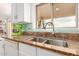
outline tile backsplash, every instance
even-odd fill
[[[79,29],[77,28],[55,28],[55,32],[58,33],[79,33]],[[53,32],[53,30],[51,29],[45,29],[47,30],[43,29],[35,29],[32,31],[37,32]]]
[[[32,31],[32,23],[26,23],[26,29],[24,30],[28,31]]]
[[[79,28],[55,28],[55,32],[58,33],[79,33]],[[26,29],[25,29],[27,33],[27,31],[40,32],[53,32],[53,30],[51,29],[34,29],[32,25],[32,23],[26,23]]]

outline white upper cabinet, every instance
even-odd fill
[[[31,15],[32,11],[31,7],[32,7],[31,3],[25,3],[24,6],[24,21],[28,23],[31,23]]]
[[[12,11],[13,21],[14,23],[19,22],[23,22],[24,20],[24,4],[22,3],[13,3],[12,6]]]
[[[12,6],[12,11],[13,21],[14,23],[19,22],[24,22],[31,23],[31,3],[13,3]]]
[[[22,3],[17,3],[17,17],[19,21],[20,22],[24,20],[24,4]]]

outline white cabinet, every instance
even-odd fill
[[[37,51],[37,56],[62,56],[64,55],[53,51],[46,50],[41,48],[38,48]]]
[[[18,43],[14,41],[8,40],[6,38],[5,43],[5,55],[8,56],[18,56],[19,51],[18,53],[19,50],[18,49]]]
[[[21,43],[19,43],[19,55],[22,56],[36,56],[36,47],[29,45]]]
[[[0,38],[0,56],[4,56],[4,39],[2,38]]]
[[[56,52],[48,50],[41,48],[36,47],[22,43],[19,43],[19,56],[63,56],[65,55],[57,52]]]
[[[12,6],[12,14],[13,18],[12,22],[14,23],[19,22],[24,22],[31,23],[31,19],[32,7],[31,9],[32,5],[29,3],[13,3]]]
[[[13,3],[12,6],[11,10],[12,8],[12,21],[10,21],[14,23],[17,22],[17,10],[16,12],[17,8],[17,4],[15,3]]]
[[[22,22],[24,21],[24,4],[22,3],[13,3],[12,6],[12,12],[13,20],[12,21],[13,23]]]
[[[20,22],[24,21],[24,4],[22,3],[17,3],[17,9],[16,7],[17,11],[17,18],[19,21]]]
[[[24,21],[28,23],[31,23],[31,14],[32,10],[31,7],[32,7],[31,3],[24,3]]]

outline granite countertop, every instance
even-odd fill
[[[61,46],[49,45],[49,44],[43,44],[44,43],[34,42],[34,41],[31,41],[31,39],[33,39],[34,36],[13,36],[13,38],[8,38],[8,37],[2,37],[9,40],[12,40],[17,42],[24,43],[24,44],[28,44],[32,46],[40,47],[41,48],[47,49],[52,51],[55,51],[59,53],[61,53],[65,55],[71,55],[71,56],[79,56],[79,47],[77,47],[78,45],[76,45],[76,44],[79,44],[78,42],[73,42],[73,41],[67,41],[69,45],[69,47],[67,48],[66,47],[60,47]],[[77,43],[74,45],[74,43]],[[73,46],[74,45],[74,46]],[[76,46],[76,47],[75,47]]]

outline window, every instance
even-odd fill
[[[54,19],[54,26],[57,27],[76,27],[76,19],[75,21],[76,17],[77,16],[67,16],[69,17],[58,18]]]
[[[57,27],[76,27],[76,18],[77,20],[76,15],[76,4],[74,3],[57,3],[59,4],[54,4],[54,8],[53,6],[54,10],[54,15],[53,13],[54,18],[53,21],[54,19],[53,23],[54,21],[54,26]]]
[[[48,24],[46,27],[47,29],[51,29],[52,27],[51,23],[49,24],[47,23],[49,22],[53,22],[54,23],[54,27],[77,27],[77,13],[76,15],[77,11],[76,13],[77,9],[76,6],[77,8],[77,4],[73,3],[50,3],[48,4],[41,4],[36,6],[36,10],[37,20],[36,18],[37,23],[35,24],[37,24],[37,28],[44,28],[44,25],[47,24]]]

